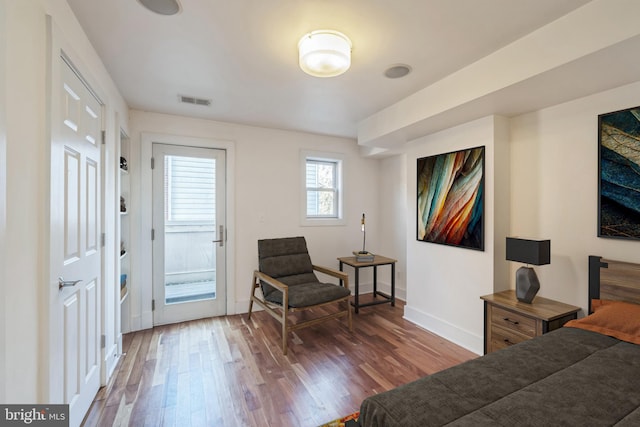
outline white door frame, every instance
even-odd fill
[[[227,234],[225,230],[226,226],[226,151],[221,149],[171,145],[154,143],[153,148],[154,167],[153,176],[153,225],[154,229],[153,252],[154,261],[153,265],[154,325],[160,325],[207,317],[226,315],[226,292],[227,288],[226,271],[226,261],[227,247],[225,238]],[[173,304],[166,304],[166,263],[167,240],[165,211],[166,195],[164,191],[167,171],[164,160],[168,157],[182,156],[197,159],[206,159],[214,162],[215,178],[215,217],[211,218],[215,225],[208,240],[208,246],[212,252],[215,270],[214,280],[215,298],[209,298]],[[213,243],[219,239],[223,242]]]
[[[226,198],[227,220],[226,224],[227,234],[226,270],[227,284],[226,300],[227,314],[231,315],[236,313],[235,246],[235,184],[233,178],[235,174],[235,145],[233,141],[217,139],[142,132],[141,137],[139,165],[140,175],[140,188],[132,188],[132,196],[140,200],[140,224],[133,224],[132,233],[138,236],[139,245],[135,252],[140,256],[135,268],[139,268],[140,287],[130,290],[130,294],[132,309],[132,316],[131,320],[132,330],[139,330],[153,327],[153,314],[152,307],[153,291],[152,280],[153,275],[151,230],[152,226],[152,171],[151,167],[152,147],[154,142],[163,144],[221,149],[226,150]]]
[[[43,266],[43,282],[46,286],[43,292],[44,303],[40,306],[44,312],[40,329],[46,333],[46,338],[42,342],[44,347],[39,357],[39,365],[43,368],[40,376],[43,386],[41,397],[42,401],[49,403],[63,403],[63,395],[60,368],[63,343],[56,339],[58,325],[53,321],[56,317],[50,308],[53,301],[59,298],[58,279],[57,273],[52,267],[55,258],[52,253],[50,235],[54,226],[49,219],[43,226],[43,249],[46,262]],[[60,114],[59,96],[55,93],[57,84],[60,80],[62,57],[68,62],[94,94],[98,100],[106,99],[104,92],[88,72],[88,68],[70,46],[51,16],[47,14],[46,18],[48,47],[47,52],[47,92],[48,96],[47,115],[47,125],[48,138],[44,155],[47,168],[45,175],[48,181],[51,174],[51,168],[52,156],[50,144],[54,135],[52,120]],[[110,205],[105,202],[104,194],[100,194],[100,212],[98,212],[102,228],[106,210]],[[98,295],[98,322],[103,323],[105,309],[103,295]],[[46,219],[52,218],[51,203],[51,186],[47,187]],[[105,132],[106,113],[107,109],[103,101],[99,101],[102,112],[101,132]],[[105,268],[101,262],[100,281],[105,288]],[[100,163],[100,168],[106,168],[106,156],[102,156]],[[103,370],[104,358],[98,356],[99,370]],[[101,247],[102,252],[108,254],[114,252]],[[101,353],[105,350],[101,348]]]

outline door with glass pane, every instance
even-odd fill
[[[154,324],[158,325],[226,314],[225,253],[226,249],[225,206],[225,150],[178,146],[153,143],[153,258]]]

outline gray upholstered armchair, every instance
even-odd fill
[[[251,289],[251,296],[248,316],[250,320],[254,302],[261,306],[271,315],[282,324],[282,344],[283,354],[287,355],[287,337],[289,332],[327,320],[347,316],[349,329],[352,330],[352,318],[349,300],[348,276],[344,273],[333,269],[312,265],[304,237],[286,238],[258,240],[259,269],[254,272]],[[288,313],[322,306],[335,303],[339,310],[309,320],[293,323],[286,317]],[[314,270],[340,279],[345,286],[320,282],[316,276]],[[256,294],[256,288],[261,288],[262,298]]]

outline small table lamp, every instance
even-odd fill
[[[535,265],[543,265],[550,264],[550,240],[536,240],[506,237],[506,259],[512,261]],[[535,272],[532,267],[524,266],[517,270],[516,275],[516,295],[518,300],[525,303],[530,303],[532,302],[540,287],[539,281]]]
[[[363,243],[361,251],[352,251],[356,258],[356,261],[361,262],[374,262],[374,254],[368,252],[365,247],[366,241],[365,217],[365,215],[363,212],[361,222],[361,230],[363,234]]]

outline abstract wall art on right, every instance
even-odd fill
[[[598,237],[633,239],[640,239],[640,107],[636,107],[604,114],[598,116],[599,147],[599,188]]]
[[[417,159],[417,240],[484,251],[484,147],[476,147]]]

